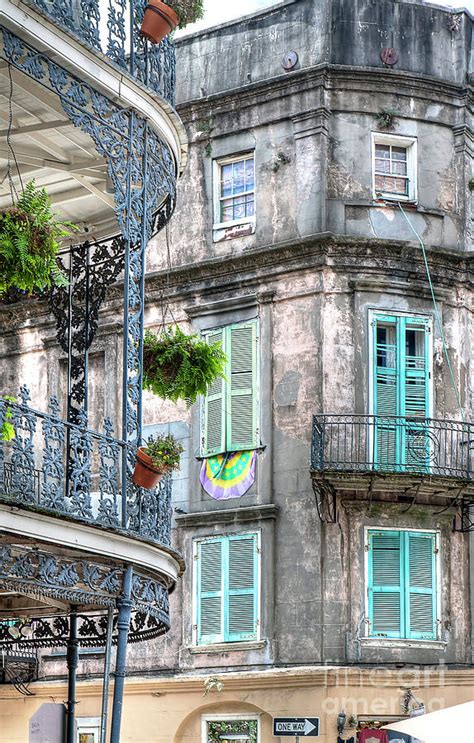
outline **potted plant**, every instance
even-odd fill
[[[162,39],[177,27],[182,28],[202,18],[204,14],[203,0],[167,0],[166,3],[161,0],[148,0],[145,10],[140,32],[142,36],[146,38],[154,44],[160,43]]]
[[[157,335],[148,330],[145,334],[143,360],[143,387],[162,398],[170,399],[175,402],[180,399],[186,400],[190,405],[194,403],[198,395],[204,395],[217,378],[223,377],[227,358],[219,343],[210,344],[195,335],[187,335],[177,326],[174,330],[168,329]]]
[[[45,189],[36,187],[33,179],[27,184],[18,200],[12,207],[0,212],[0,297],[12,288],[31,294],[35,290],[42,290],[54,284],[58,286],[66,286],[68,282],[57,261],[57,255],[60,247],[59,239],[70,236],[77,227],[71,223],[59,221],[51,206],[51,201]]]
[[[183,446],[171,435],[151,437],[148,440],[146,446],[139,448],[137,452],[135,467],[132,479],[137,486],[149,489],[154,488],[159,482],[164,475],[173,470],[179,468],[180,456],[183,450]]]

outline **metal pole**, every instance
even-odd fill
[[[113,608],[109,607],[108,612],[107,631],[107,635],[104,664],[103,681],[102,704],[101,720],[100,739],[99,743],[106,743],[106,737],[108,710],[108,701],[110,681],[110,672],[112,643],[113,621]]]
[[[75,743],[75,716],[76,694],[76,677],[78,662],[77,618],[77,606],[72,605],[70,608],[70,617],[69,638],[67,644],[68,691],[67,712],[66,743]]]
[[[124,684],[126,669],[126,659],[128,636],[133,602],[131,599],[131,592],[133,571],[130,565],[126,570],[124,576],[122,596],[117,603],[119,610],[117,625],[118,630],[115,677],[113,702],[110,743],[119,743],[120,739],[120,734],[123,702]]]

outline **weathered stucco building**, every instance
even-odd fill
[[[186,560],[187,570],[172,599],[173,629],[167,636],[129,651],[130,673],[124,712],[124,741],[207,743],[218,740],[272,741],[271,717],[320,716],[322,741],[337,741],[337,713],[348,716],[341,739],[351,738],[359,724],[406,714],[421,701],[430,709],[471,699],[473,682],[473,554],[471,504],[474,500],[473,209],[472,16],[424,3],[404,0],[289,0],[257,14],[178,40],[178,109],[189,133],[189,162],[180,184],[176,214],[165,239],[159,238],[148,249],[146,326],[157,329],[163,320],[223,339],[231,356],[228,378],[200,406],[178,407],[145,394],[144,431],[171,430],[186,448],[173,489],[174,545]],[[0,308],[5,388],[13,387],[20,367],[38,368],[34,399],[43,400],[61,384],[61,353],[54,343],[50,316],[27,304]],[[95,414],[114,416],[118,399],[115,371],[121,284],[110,289],[91,354],[90,392]],[[208,455],[238,450],[256,451],[255,482],[242,497],[215,500],[200,485],[202,463]],[[0,716],[10,728],[5,741],[26,740],[19,718],[27,720],[45,697],[61,700],[63,660],[57,656],[43,657],[35,697],[19,700],[8,687],[0,687]],[[100,708],[98,685],[101,657],[82,655],[79,714],[93,730]]]

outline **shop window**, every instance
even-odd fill
[[[208,393],[203,399],[201,414],[202,427],[201,444],[201,454],[205,457],[223,453],[251,450],[259,447],[259,399],[258,356],[258,324],[256,319],[248,322],[231,325],[204,332],[204,336],[211,343],[220,342],[228,360],[224,378],[220,378],[209,388]]]
[[[438,534],[433,532],[375,529],[370,529],[367,533],[366,551],[368,584],[367,589],[367,604],[368,636],[374,638],[425,640],[438,640],[438,602],[437,579],[439,570],[438,565]]]
[[[373,134],[373,182],[374,198],[405,201],[416,201],[417,196],[416,159],[416,140],[412,138],[380,134]]]
[[[214,537],[196,541],[194,546],[196,639],[198,645],[228,642],[252,641],[258,639],[259,631],[259,595],[260,553],[258,532],[234,535]]]
[[[219,718],[211,717],[205,717],[203,720],[203,730],[202,739],[203,743],[232,743],[235,741],[242,743],[259,743],[259,719],[245,716],[240,717],[233,715],[228,717]]]
[[[77,743],[99,743],[100,737],[100,720],[97,718],[77,718]]]

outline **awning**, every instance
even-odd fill
[[[405,720],[388,724],[385,729],[395,730],[409,735],[425,743],[444,743],[448,741],[469,740],[472,736],[472,729],[474,721],[474,701],[466,703]]]

